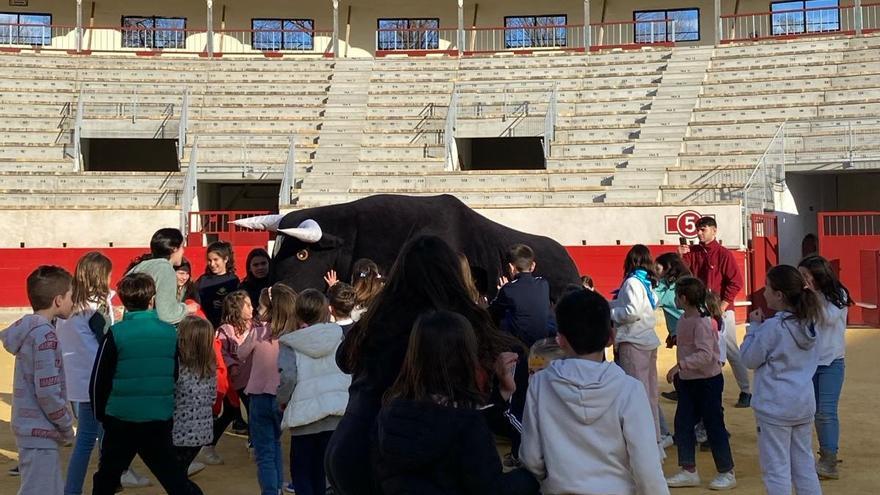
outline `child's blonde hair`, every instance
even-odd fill
[[[275,339],[296,329],[297,325],[296,311],[297,293],[291,288],[286,285],[279,283],[275,283],[269,290],[270,299],[269,312],[269,320],[266,322],[270,329],[271,339]]]
[[[96,303],[102,312],[107,312],[107,300],[110,293],[109,280],[112,269],[112,263],[109,258],[96,250],[85,254],[78,260],[75,270],[72,287],[72,297],[75,312],[83,311],[89,308],[89,303]]]
[[[214,349],[214,330],[210,322],[202,318],[194,316],[187,316],[178,324],[178,354],[181,367],[189,369],[201,378],[208,378],[215,375],[217,366]]]
[[[231,325],[234,329],[236,335],[242,335],[247,331],[251,322],[250,320],[245,320],[242,314],[242,309],[245,302],[250,302],[250,298],[247,292],[242,290],[238,290],[226,296],[223,301],[222,316],[221,323]]]
[[[258,300],[258,306],[255,318],[262,323],[266,323],[269,319],[269,309],[271,306],[271,287],[266,287],[261,290]]]

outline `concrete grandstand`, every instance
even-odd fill
[[[228,5],[213,1],[151,2],[149,8],[114,2],[28,0],[0,8],[0,219],[2,248],[142,246],[156,228],[175,224],[193,234],[223,235],[207,228],[213,217],[197,212],[282,211],[345,202],[377,193],[453,194],[485,215],[513,227],[554,237],[565,245],[676,244],[694,213],[716,215],[726,244],[750,249],[755,230],[751,215],[776,212],[779,260],[796,262],[805,233],[823,234],[822,212],[880,210],[880,36],[880,4],[831,0],[773,2],[748,0],[528,2],[487,1],[440,4],[353,1],[303,5],[272,1]],[[880,219],[856,232],[880,246]]]

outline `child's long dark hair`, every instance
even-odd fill
[[[803,323],[811,323],[818,320],[820,313],[819,301],[817,294],[809,289],[803,277],[795,267],[788,265],[778,265],[770,270],[767,274],[767,286],[774,290],[782,292],[785,303],[790,307],[793,317]]]
[[[643,269],[647,272],[647,276],[654,288],[658,285],[658,281],[653,260],[649,249],[645,245],[635,244],[629,251],[626,256],[624,263],[624,277],[628,277],[635,269]]]
[[[660,279],[670,284],[674,283],[678,280],[691,275],[691,272],[685,264],[683,259],[677,252],[671,252],[660,255],[656,260],[656,264],[662,266],[663,270]]]
[[[479,364],[477,356],[477,340],[470,322],[462,316],[453,312],[440,310],[423,314],[416,320],[409,338],[407,353],[397,379],[384,396],[385,403],[397,398],[416,401],[437,402],[454,407],[475,408],[486,402],[477,385],[476,374]]]
[[[357,306],[363,307],[367,307],[371,304],[383,287],[384,281],[381,276],[378,265],[372,260],[365,258],[357,260],[353,265],[352,269],[351,284],[355,291],[355,301]]]
[[[152,259],[167,259],[178,249],[183,245],[184,240],[182,232],[175,228],[162,228],[155,232],[152,237],[150,243],[150,252],[135,258],[127,268],[125,272],[128,272],[137,265],[142,262]]]
[[[705,317],[710,317],[719,322],[723,317],[718,297],[713,293],[707,289],[706,285],[700,280],[694,277],[687,276],[676,281],[676,296],[684,298],[688,305],[695,307],[699,310],[701,315]]]
[[[813,255],[805,258],[798,264],[799,268],[804,268],[809,272],[813,279],[815,290],[823,294],[826,299],[840,309],[853,304],[851,299],[849,290],[840,282],[827,259],[821,256]]]
[[[226,258],[226,268],[227,274],[235,275],[236,273],[235,267],[234,252],[231,244],[224,241],[217,241],[210,243],[206,251],[206,256],[211,253],[214,253],[222,258]],[[212,275],[213,273],[208,265],[206,265],[205,272],[206,275]]]

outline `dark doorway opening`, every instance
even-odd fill
[[[180,170],[177,154],[177,139],[141,139],[119,138],[82,138],[82,152],[85,171],[100,172],[176,172]]]
[[[546,161],[541,137],[494,137],[492,138],[460,138],[456,139],[462,170],[546,170]]]

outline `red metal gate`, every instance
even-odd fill
[[[850,291],[852,298],[858,304],[849,310],[849,323],[857,325],[872,324],[877,325],[877,316],[876,311],[877,299],[878,273],[876,252],[880,250],[880,212],[823,212],[818,215],[819,251],[822,256],[829,260],[836,270],[841,281]]]
[[[754,308],[761,308],[768,314],[772,312],[768,309],[763,295],[767,272],[779,262],[778,250],[779,246],[776,214],[751,214],[751,235],[750,258],[751,264],[749,286],[749,298]]]
[[[237,226],[230,222],[248,217],[270,214],[268,211],[198,211],[190,213],[190,232],[187,240],[188,246],[205,246],[205,239],[226,241],[234,245],[266,245],[271,236],[271,232],[261,231],[256,231]]]

